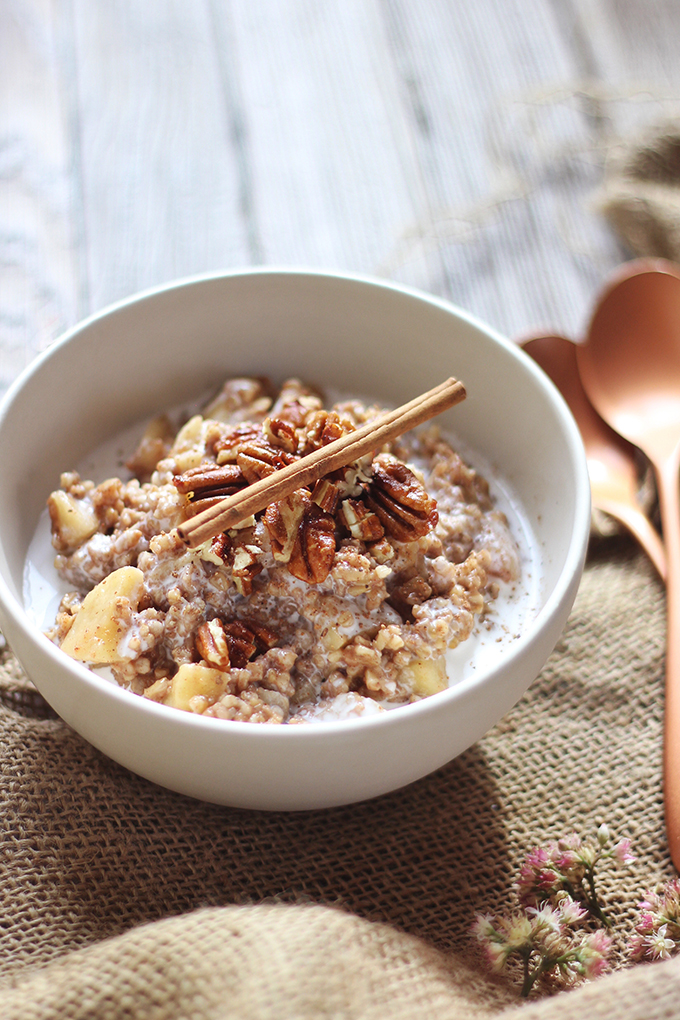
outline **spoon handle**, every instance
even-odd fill
[[[666,555],[663,543],[658,533],[644,513],[617,501],[599,498],[593,490],[593,506],[597,509],[603,511],[620,522],[638,542],[641,547],[646,553],[662,580],[665,581],[667,576]]]
[[[667,569],[667,637],[663,757],[664,797],[667,837],[671,858],[676,869],[680,871],[680,489],[678,481],[680,452],[680,445],[658,470],[659,501],[666,549]]]

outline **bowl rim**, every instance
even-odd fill
[[[525,631],[505,651],[501,661],[457,682],[451,687],[414,703],[396,706],[383,712],[338,720],[315,720],[313,725],[274,726],[252,726],[239,721],[216,719],[178,710],[143,698],[96,674],[86,666],[65,656],[29,619],[23,603],[14,596],[0,570],[0,609],[12,619],[13,624],[49,658],[58,670],[65,669],[106,697],[112,697],[124,705],[170,720],[170,712],[179,723],[214,733],[216,724],[226,733],[239,734],[260,741],[293,740],[300,741],[316,739],[315,734],[398,725],[400,719],[436,712],[440,704],[473,695],[476,690],[490,683],[498,672],[505,672],[517,658],[521,658],[547,622],[559,609],[583,567],[591,521],[590,484],[582,438],[568,405],[555,385],[536,363],[516,344],[479,318],[448,300],[407,285],[364,274],[302,266],[265,265],[240,267],[185,276],[147,288],[111,303],[85,317],[56,338],[25,367],[10,385],[0,401],[0,431],[12,404],[31,377],[40,371],[74,337],[118,311],[163,295],[199,284],[246,276],[305,277],[342,280],[401,294],[440,309],[484,334],[519,361],[548,396],[556,411],[575,465],[573,523],[567,554],[555,585]]]

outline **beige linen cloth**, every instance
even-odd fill
[[[661,771],[665,623],[663,588],[647,562],[625,535],[594,537],[580,592],[565,633],[545,669],[518,705],[485,738],[446,767],[403,790],[365,804],[293,815],[251,812],[207,805],[163,790],[109,761],[54,717],[6,650],[0,661],[2,841],[0,899],[0,1016],[6,1020],[120,1020],[218,1020],[434,1018],[616,1018],[651,1020],[680,1013],[680,960],[631,965],[625,948],[645,889],[673,875],[664,836]],[[620,870],[603,867],[599,885],[616,933],[613,973],[573,990],[536,994],[519,1006],[517,980],[489,978],[468,931],[476,912],[508,910],[514,903],[513,886],[522,857],[533,846],[573,830],[588,836],[605,820],[617,837],[630,836],[638,861]],[[624,161],[608,184],[608,215],[612,216],[615,183],[635,214],[627,238],[643,237],[633,253],[677,256],[676,227],[663,232],[669,246],[661,249],[654,234],[660,219],[638,178],[632,183]],[[616,212],[625,221],[625,201]]]

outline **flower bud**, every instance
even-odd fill
[[[610,833],[608,827],[604,822],[599,827],[597,831],[597,840],[600,846],[601,847],[605,847],[610,839]]]

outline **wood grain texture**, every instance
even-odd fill
[[[48,0],[25,0],[0,4],[0,390],[4,388],[38,351],[77,318],[77,299],[76,246],[73,234],[73,178],[63,97],[59,84],[60,60],[54,5]]]
[[[326,267],[386,276],[450,298],[504,332],[517,337],[538,328],[578,334],[604,274],[627,255],[593,206],[608,151],[619,140],[679,111],[680,9],[675,0],[481,0],[465,5],[445,0],[263,0],[3,0],[0,15],[0,389],[65,327],[114,300],[180,276],[254,263]]]

